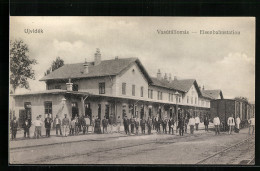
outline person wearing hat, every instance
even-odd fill
[[[56,118],[54,120],[54,126],[56,129],[56,137],[58,134],[59,131],[61,136],[62,135],[61,126],[61,120],[60,120],[58,115],[56,115]]]
[[[46,115],[48,116],[46,117],[44,122],[45,122],[46,136],[46,137],[50,137],[50,133],[52,118],[51,120],[50,115]]]
[[[145,134],[145,130],[146,120],[143,118],[145,117],[143,117],[140,122],[141,130],[142,134]]]
[[[16,139],[16,135],[18,126],[18,122],[17,121],[15,116],[11,122],[10,126],[11,126],[12,140],[15,139]]]
[[[190,133],[193,134],[194,130],[195,123],[195,119],[193,115],[189,120],[188,126],[189,124],[190,128]]]
[[[196,131],[198,131],[198,127],[200,122],[200,119],[198,115],[196,115],[195,120]]]
[[[133,114],[130,120],[131,130],[131,134],[134,134],[134,130],[135,122],[135,118],[133,116]]]
[[[129,121],[126,115],[125,116],[123,120],[124,128],[126,134],[129,134]]]
[[[170,135],[172,131],[172,136],[174,133],[174,128],[173,130],[174,122],[174,121],[172,117],[171,116],[168,122],[169,132]]]
[[[64,136],[65,136],[68,137],[66,136],[70,133],[68,133],[69,129],[69,125],[70,121],[67,117],[67,114],[64,114],[64,117],[62,121],[62,124]]]
[[[108,118],[107,120],[105,115],[103,120],[102,120],[103,134],[106,133],[108,133],[107,129],[108,123]]]
[[[31,124],[28,119],[26,119],[23,125],[24,131],[24,138],[26,138],[26,134],[29,139],[30,137],[30,130]]]
[[[149,116],[147,122],[148,131],[148,135],[152,134],[151,133],[152,125],[152,120]]]
[[[140,120],[137,116],[137,118],[135,118],[135,122],[136,134],[137,136],[139,134],[139,130]]]

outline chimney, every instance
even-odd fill
[[[73,83],[71,83],[71,79],[69,77],[69,81],[70,82],[66,83],[68,92],[69,91],[73,91],[72,90]]]
[[[161,79],[161,73],[159,68],[157,74],[157,79]]]
[[[171,73],[169,73],[169,79],[168,77],[169,82],[173,81],[171,79]]]
[[[165,80],[167,80],[167,74],[165,72],[164,79]]]
[[[177,76],[174,76],[174,80],[176,81],[177,80]]]
[[[94,59],[94,64],[95,66],[101,63],[101,54],[99,48],[97,48],[96,53],[93,55],[95,56]]]
[[[83,63],[84,69],[83,73],[85,74],[88,74],[89,72],[89,67],[87,61],[86,63],[86,59],[84,65]]]

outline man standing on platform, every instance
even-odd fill
[[[24,133],[24,138],[26,138],[26,134],[29,139],[30,137],[30,131],[31,123],[27,120],[29,119],[26,119],[24,125],[23,123]]]
[[[117,133],[120,133],[121,124],[122,120],[121,120],[120,116],[118,116],[117,121]]]
[[[61,120],[60,120],[58,115],[56,115],[56,118],[54,120],[54,126],[56,129],[56,137],[58,135],[58,131],[60,131],[60,135],[62,135],[61,126]]]
[[[51,121],[52,122],[51,118],[50,118],[48,114],[46,119],[45,117],[45,121],[43,122],[45,122],[46,136],[46,137],[50,137]]]
[[[125,116],[123,121],[125,133],[128,134],[129,134],[129,121],[127,117],[128,116]]]
[[[109,118],[108,122],[110,129],[109,133],[112,133],[113,129],[113,125],[114,119],[113,115],[111,114]]]
[[[143,117],[140,122],[141,128],[142,135],[143,134],[145,134],[145,127],[146,121]]]
[[[219,130],[220,120],[218,116],[215,116],[213,120],[213,121],[215,128],[215,135],[219,134],[221,132]]]
[[[227,121],[227,123],[229,127],[229,134],[231,134],[233,130],[235,123],[234,118],[231,116],[230,116]]]
[[[17,121],[15,116],[11,122],[11,128],[12,136],[12,140],[15,139],[16,139],[16,135],[18,126],[18,122]]]
[[[254,134],[255,128],[255,118],[253,117],[251,118],[250,118],[248,122],[249,122],[250,126],[249,124],[249,134],[250,136],[250,131],[252,128],[252,136]]]
[[[209,119],[207,115],[206,115],[204,119],[205,132],[206,130],[208,132]]]
[[[107,131],[108,119],[107,121],[106,117],[105,115],[103,120],[102,120],[103,134],[106,132],[107,134],[108,132]]]
[[[199,119],[198,114],[195,118],[195,121],[196,131],[198,131],[198,127],[200,122],[200,117]]]
[[[148,135],[152,134],[151,133],[152,125],[152,120],[149,116],[147,122],[148,131]]]
[[[172,118],[171,116],[168,122],[169,132],[170,135],[172,131],[172,136],[174,133],[174,129],[173,128],[174,124],[174,120]]]
[[[190,132],[192,135],[194,131],[195,120],[193,115],[189,120]]]
[[[236,125],[237,133],[239,133],[240,129],[240,125],[241,121],[239,115],[237,115],[236,121]]]
[[[63,115],[65,116],[62,121],[63,132],[65,137],[68,137],[66,136],[70,133],[68,133],[70,122],[68,118],[67,119],[67,114]]]
[[[131,130],[131,134],[134,134],[135,120],[135,118],[133,118],[133,115],[130,120]]]

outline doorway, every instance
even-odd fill
[[[79,116],[79,112],[77,102],[72,102],[72,119],[73,119],[77,116],[78,117]]]
[[[150,118],[152,118],[152,110],[153,109],[149,108],[148,113]]]
[[[106,119],[109,119],[109,112],[110,108],[109,105],[106,105],[105,108],[105,113]]]
[[[159,108],[159,117],[161,120],[161,108]]]
[[[98,104],[98,118],[101,119],[101,104]]]
[[[145,118],[144,117],[144,105],[142,105],[141,107],[140,116],[141,114],[141,119]]]

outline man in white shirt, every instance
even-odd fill
[[[200,118],[197,116],[196,115],[195,120],[196,131],[198,131],[198,127],[200,122]]]
[[[227,121],[227,122],[229,129],[229,134],[231,134],[235,125],[235,122],[233,117],[231,116],[230,116]]]
[[[88,135],[88,129],[90,125],[90,120],[88,114],[86,118],[85,117],[86,127],[86,132]]]
[[[240,119],[238,115],[237,114],[236,123],[236,127],[239,134],[241,120]]]
[[[250,136],[250,131],[252,127],[252,136],[254,134],[255,126],[255,118],[253,117],[251,118],[250,118],[248,122],[249,122],[250,126],[249,124],[249,134]]]
[[[190,132],[192,135],[194,131],[195,119],[193,115],[189,120],[188,126],[189,124],[190,128]]]
[[[35,138],[37,138],[38,139],[40,135],[41,127],[43,124],[39,117],[37,116],[35,121],[33,121],[33,125],[35,126],[35,134],[34,132]]]
[[[215,128],[215,135],[219,134],[220,131],[219,130],[220,120],[218,116],[215,116],[213,120],[213,121]]]

